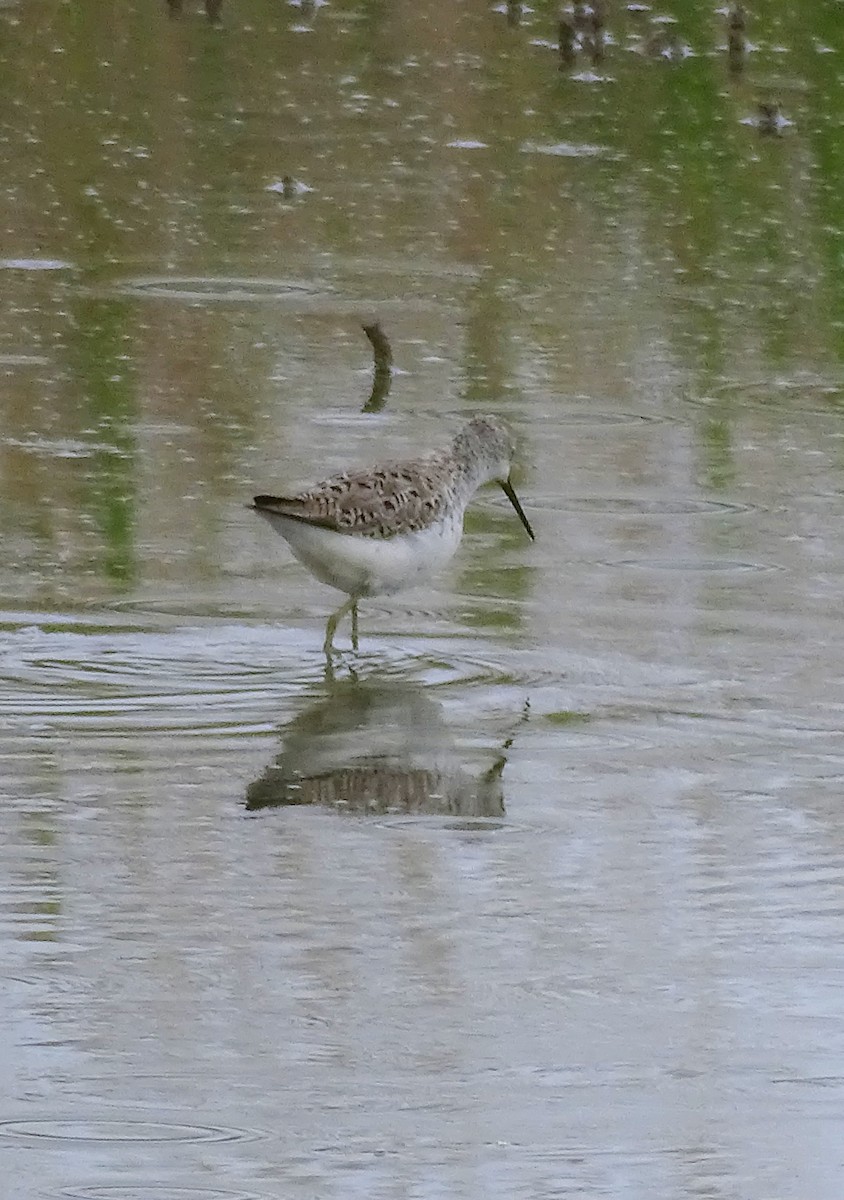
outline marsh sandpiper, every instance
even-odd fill
[[[511,434],[495,416],[476,416],[461,429],[450,445],[422,457],[339,473],[294,495],[256,495],[252,506],[288,543],[293,554],[319,580],[347,594],[349,598],[328,620],[323,650],[330,656],[338,622],[351,612],[353,648],[357,649],[357,607],[359,599],[392,593],[424,581],[455,554],[462,537],[464,513],[476,490],[485,483],[497,482],[505,492],[532,541],[535,536],[509,478],[514,451]]]

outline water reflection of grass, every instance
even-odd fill
[[[511,514],[469,509],[464,524],[466,536],[462,553],[457,587],[464,599],[477,596],[477,603],[470,603],[463,617],[472,628],[516,631],[522,628],[524,619],[523,602],[531,593],[534,570],[522,556],[526,549],[526,540],[520,525],[511,528]],[[486,534],[487,548],[473,548],[473,538]]]
[[[86,425],[96,431],[97,439],[115,450],[95,451],[91,457],[82,504],[98,529],[102,539],[101,570],[114,585],[127,586],[135,578],[134,515],[137,488],[135,447],[131,427],[136,412],[133,376],[128,364],[131,343],[132,307],[126,300],[78,298],[76,305],[74,333],[69,350],[75,387],[84,399],[83,410]]]

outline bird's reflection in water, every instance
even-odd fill
[[[247,788],[245,806],[249,812],[273,806],[317,804],[360,813],[408,815],[418,814],[475,819],[503,818],[504,812],[502,773],[511,739],[506,740],[491,766],[475,776],[459,761],[454,738],[445,723],[442,706],[427,695],[419,684],[376,676],[366,681],[351,679],[329,683],[327,692],[300,713],[283,731],[283,749],[258,779]]]

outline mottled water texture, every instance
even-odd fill
[[[838,1200],[844,1190],[843,594],[844,590],[844,21],[838,0],[760,0],[739,17],[727,6],[522,3],[326,0],[310,3],[0,0],[0,412],[0,1176],[14,1200],[542,1200],[588,1197]],[[253,494],[297,487],[349,466],[442,446],[473,411],[499,414],[519,435],[515,483],[538,538],[531,546],[499,491],[480,493],[454,565],[422,589],[362,605],[360,653],[341,638],[331,676],[320,648],[326,617],[342,598],[315,582],[246,507]]]

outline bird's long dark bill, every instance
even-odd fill
[[[535,535],[513,487],[509,479],[501,482],[502,488],[515,510],[531,540],[535,540]]]

